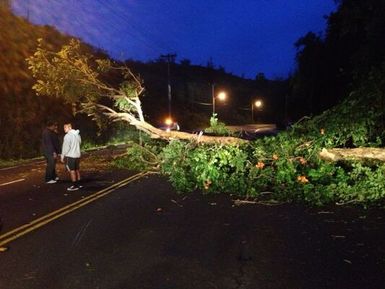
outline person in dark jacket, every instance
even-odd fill
[[[45,177],[45,182],[48,184],[52,184],[57,182],[59,178],[56,173],[56,161],[60,154],[60,143],[59,138],[57,132],[57,123],[49,121],[47,125],[42,134],[42,151],[47,163]]]

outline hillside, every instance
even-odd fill
[[[0,108],[0,131],[1,135],[0,150],[0,156],[4,158],[8,157],[31,156],[36,155],[39,146],[40,136],[40,129],[47,119],[59,116],[65,117],[70,111],[63,107],[59,100],[51,98],[37,98],[31,89],[33,84],[33,80],[26,65],[25,58],[32,54],[36,48],[38,38],[45,38],[50,48],[58,47],[69,39],[68,37],[60,33],[56,30],[50,27],[41,27],[32,25],[25,20],[10,13],[7,9],[0,7],[0,98],[1,105]]]

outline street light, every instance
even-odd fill
[[[164,123],[166,124],[164,125],[171,126],[173,122],[173,121],[170,117],[168,117],[166,118]]]
[[[213,116],[215,113],[215,107],[216,99],[220,100],[221,101],[225,101],[227,97],[227,96],[226,92],[222,91],[220,91],[216,96],[215,93],[215,87],[213,83],[212,85],[212,103],[213,111],[212,109]]]
[[[254,100],[251,104],[252,122],[254,122],[254,107],[258,108],[256,109],[261,109],[263,105],[263,104],[262,100],[258,99],[256,100]]]

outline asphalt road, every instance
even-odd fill
[[[384,210],[377,209],[365,210],[347,207],[309,208],[293,205],[268,206],[255,204],[236,206],[231,198],[225,195],[206,196],[197,192],[186,196],[178,195],[164,178],[157,176],[147,176],[111,191],[106,195],[10,242],[7,251],[0,253],[0,289],[130,289],[249,288],[345,288],[385,288],[385,219]],[[65,181],[51,186],[33,184],[39,180],[25,174],[27,180],[0,187],[1,209],[4,224],[3,234],[24,223],[26,219],[30,221],[74,202],[82,200],[131,175],[129,172],[112,170],[91,171],[89,167],[84,171],[86,189],[67,194]]]
[[[4,232],[29,222],[37,218],[96,192],[113,184],[133,174],[132,172],[110,168],[108,164],[113,155],[121,153],[121,149],[111,150],[109,149],[86,154],[82,159],[81,166],[82,176],[84,189],[77,194],[69,193],[66,189],[70,184],[69,176],[61,163],[57,163],[57,171],[61,180],[55,184],[44,184],[45,161],[39,160],[32,161],[23,165],[0,169],[0,215],[3,225],[2,231]]]

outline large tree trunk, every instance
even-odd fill
[[[339,148],[327,149],[323,148],[319,155],[322,159],[330,161],[335,161],[333,162],[344,160],[360,160],[358,161],[367,160],[372,160],[385,161],[385,148],[359,148],[347,149]]]
[[[189,133],[178,131],[166,131],[156,128],[150,124],[144,121],[131,121],[130,123],[138,129],[147,133],[153,138],[158,138],[168,140],[174,140],[172,139],[195,141],[201,143],[205,143],[212,144],[216,143],[228,145],[235,145],[245,143],[248,141],[238,138],[234,137],[216,136],[207,136],[202,133],[196,134]]]

